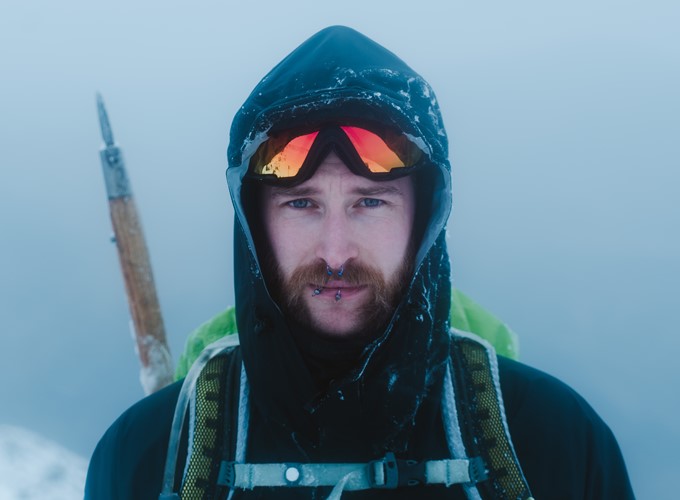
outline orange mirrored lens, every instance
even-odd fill
[[[279,178],[295,177],[299,172],[319,132],[318,131],[308,134],[299,136],[289,141],[281,151],[275,154],[269,162],[262,166],[257,173],[263,175],[274,175]]]
[[[382,136],[363,128],[351,126],[339,126],[358,155],[362,163],[370,173],[385,174],[397,169],[415,166],[420,160],[423,153],[405,134],[383,129]],[[285,134],[275,136],[264,142],[258,149],[251,162],[253,166],[253,172],[258,175],[268,175],[283,179],[296,177],[299,173],[321,131],[316,131],[311,133],[297,136]]]
[[[352,143],[357,152],[369,170],[374,173],[383,173],[390,172],[392,169],[405,167],[404,163],[397,155],[378,135],[363,128],[347,126],[340,126]]]

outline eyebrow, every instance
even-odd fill
[[[384,185],[384,186],[359,187],[351,191],[355,194],[358,194],[364,196],[369,196],[392,195],[403,196],[403,191],[393,186]]]
[[[271,198],[280,197],[302,197],[311,196],[319,193],[319,190],[308,186],[296,186],[288,188],[282,187],[272,187],[271,192]]]
[[[272,188],[271,195],[272,198],[279,197],[304,197],[316,195],[320,193],[319,189],[307,186],[296,186],[288,188],[282,187],[276,187]],[[359,187],[352,189],[351,193],[356,195],[365,196],[374,196],[389,195],[404,196],[403,192],[396,187],[387,185],[379,186]]]

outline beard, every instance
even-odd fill
[[[377,268],[353,259],[344,264],[340,277],[334,269],[332,278],[335,282],[340,281],[346,286],[366,288],[365,300],[352,309],[342,313],[353,316],[351,327],[340,332],[319,318],[319,312],[312,311],[313,300],[320,300],[310,289],[310,284],[327,293],[335,289],[324,289],[324,285],[329,279],[327,264],[322,260],[297,267],[287,277],[279,266],[274,263],[274,259],[269,260],[272,265],[269,272],[272,295],[287,317],[302,326],[325,337],[346,337],[359,338],[374,337],[382,331],[394,313],[408,285],[412,271],[412,252],[408,252],[401,267],[388,278]],[[336,298],[336,305],[339,309],[344,306],[342,298]]]

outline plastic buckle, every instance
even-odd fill
[[[231,461],[223,461],[220,463],[220,467],[217,480],[217,484],[220,486],[226,486],[230,488],[234,488],[235,478],[235,468],[234,466],[235,462]]]
[[[413,486],[426,483],[426,468],[424,463],[413,460],[397,460],[393,452],[388,452],[383,459],[370,462],[373,467],[381,467],[384,475],[384,482],[378,484],[373,479],[371,486],[375,488],[392,489],[403,486]]]
[[[398,478],[398,486],[416,486],[422,484],[426,484],[427,480],[426,473],[426,466],[425,462],[420,462],[413,460],[397,460]]]
[[[371,488],[384,489],[392,489],[397,487],[398,481],[398,471],[396,462],[396,458],[393,453],[387,453],[386,456],[380,459],[369,462],[369,483]]]

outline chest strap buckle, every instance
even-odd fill
[[[426,462],[418,462],[414,460],[405,460],[397,459],[393,452],[387,452],[384,458],[370,462],[370,465],[373,470],[372,479],[372,484],[373,488],[392,489],[404,486],[414,486],[427,483]]]

